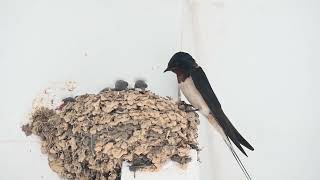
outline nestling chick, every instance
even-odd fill
[[[128,86],[128,82],[127,82],[123,80],[118,80],[115,82],[115,86],[114,90],[119,91],[126,90]]]
[[[144,80],[137,80],[135,83],[134,88],[138,88],[144,90],[148,87],[148,86]]]

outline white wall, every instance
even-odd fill
[[[210,34],[208,39],[201,42],[207,55],[200,60],[206,60],[206,70],[217,94],[225,110],[234,124],[250,141],[257,150],[251,153],[246,163],[250,172],[255,179],[320,179],[318,163],[320,148],[317,142],[320,136],[319,109],[320,76],[319,72],[320,64],[320,2],[315,0],[300,1],[272,0],[246,0],[242,1],[226,0],[224,6],[224,28],[223,34],[225,38],[221,46],[216,46],[215,35]],[[220,168],[218,179],[237,179],[238,175],[237,167],[230,167],[230,163],[233,159],[227,151],[221,152],[219,146],[219,152],[213,156],[219,158]],[[202,24],[209,24],[213,20],[208,19]],[[213,26],[205,28],[210,30]]]
[[[249,158],[241,157],[254,179],[319,179],[317,160],[320,147],[317,143],[320,128],[318,124],[320,92],[319,80],[320,38],[320,3],[315,0],[300,1],[296,0],[238,0],[203,1],[161,0],[90,0],[0,0],[0,81],[2,85],[0,97],[0,158],[0,179],[58,179],[48,167],[46,157],[40,155],[39,146],[35,139],[25,137],[19,128],[30,112],[32,99],[44,88],[57,81],[75,80],[79,84],[76,93],[95,92],[111,84],[118,78],[123,78],[132,82],[136,78],[147,78],[150,89],[162,95],[175,96],[176,87],[174,74],[161,74],[168,60],[174,52],[181,49],[192,53],[205,70],[228,116],[242,134],[252,143],[256,150],[248,153]],[[201,154],[202,161],[199,172],[201,180],[212,179],[245,179],[230,153],[206,121],[201,121],[200,143],[204,148]]]

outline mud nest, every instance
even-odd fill
[[[46,108],[40,108],[32,114],[31,122],[23,126],[23,130],[27,135],[34,134],[40,137],[41,141],[41,148],[42,152],[48,154],[48,159],[51,169],[61,176],[66,179],[107,179],[111,180],[120,179],[121,173],[121,168],[123,161],[127,161],[130,165],[129,167],[131,171],[142,170],[154,171],[158,170],[170,159],[184,165],[192,159],[188,156],[190,149],[197,149],[197,127],[199,123],[198,115],[194,112],[184,111],[189,106],[183,105],[178,105],[169,98],[160,97],[149,91],[131,90],[114,91],[109,89],[96,94],[87,94],[67,99],[58,111]]]

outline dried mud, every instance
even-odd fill
[[[21,127],[27,136],[33,134],[40,137],[41,141],[41,148],[42,152],[48,155],[48,159],[51,169],[66,179],[107,179],[111,180],[120,179],[121,173],[121,167],[124,160],[130,163],[130,170],[135,171],[139,170],[152,171],[159,170],[168,160],[172,160],[181,164],[185,164],[191,161],[189,154],[190,149],[197,149],[198,126],[199,122],[198,115],[194,112],[184,111],[190,107],[182,104],[178,105],[169,98],[163,98],[149,91],[134,90],[134,89],[129,90],[115,91],[110,89],[106,89],[98,94],[87,94],[64,100],[64,104],[55,110],[44,108],[40,108],[32,114],[31,122]]]

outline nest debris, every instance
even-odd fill
[[[120,179],[122,162],[127,161],[130,165],[129,170],[134,171],[141,170],[154,171],[158,170],[170,159],[181,164],[187,164],[191,159],[188,155],[190,149],[197,149],[198,145],[197,139],[198,135],[198,127],[199,121],[197,113],[190,111],[184,111],[187,106],[183,105],[178,105],[169,98],[163,98],[149,91],[140,91],[132,89],[128,90],[116,91],[109,89],[96,94],[85,94],[64,102],[58,111],[46,108],[41,108],[32,114],[31,122],[23,126],[23,130],[27,135],[34,134],[41,138],[41,148],[42,152],[47,154],[50,168],[65,179],[106,179],[113,180]]]

